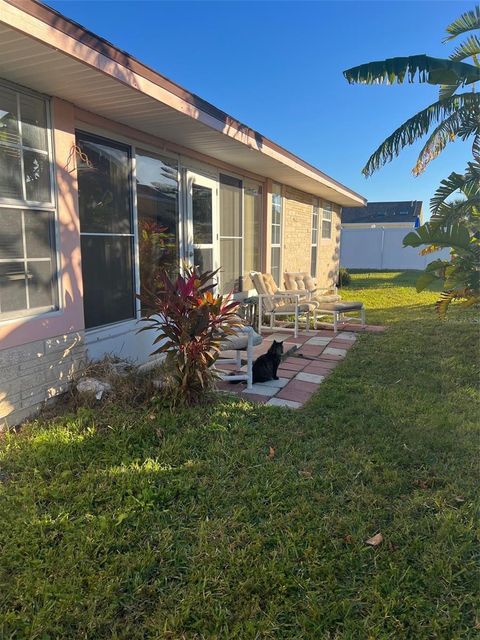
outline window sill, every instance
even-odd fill
[[[49,308],[47,307],[34,310],[31,313],[19,315],[10,315],[10,317],[4,317],[0,316],[0,327],[7,326],[10,324],[23,324],[35,320],[43,320],[58,317],[63,315],[63,310],[56,308]]]

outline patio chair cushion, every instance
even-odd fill
[[[290,291],[299,290],[305,290],[305,284],[304,279],[307,273],[303,272],[284,272],[284,280],[285,288]]]
[[[304,278],[305,288],[309,291],[313,291],[316,287],[316,282],[314,278],[310,275],[306,273]]]
[[[312,292],[316,289],[316,284],[315,280],[311,275],[306,272],[285,272],[284,274],[285,286],[287,290],[304,290]]]
[[[323,295],[319,294],[315,295],[313,299],[319,303],[321,305],[325,303],[332,303],[341,301],[341,296],[337,294],[331,293],[332,294],[327,294]]]
[[[295,313],[296,306],[295,303],[281,303],[274,308],[274,313]],[[317,302],[312,301],[307,303],[302,302],[298,304],[298,310],[300,313],[313,312],[318,306]]]
[[[342,301],[344,302],[324,303],[318,305],[318,311],[334,311],[342,313],[348,311],[360,310],[363,309],[363,302],[357,301]]]
[[[271,274],[263,274],[259,272],[253,272],[250,274],[258,294],[267,296],[276,294],[275,293],[279,290]],[[277,304],[267,298],[264,301],[264,307],[266,311],[271,311]]]
[[[248,340],[248,333],[243,331],[239,331],[234,334],[228,336],[221,342],[220,347],[220,351],[235,350],[243,350],[247,348]],[[263,339],[259,334],[252,330],[253,346],[257,346],[261,344]]]
[[[278,290],[278,286],[277,286],[273,277],[270,273],[265,273],[267,274],[262,274],[265,288],[266,288],[266,292],[271,295],[274,295]]]

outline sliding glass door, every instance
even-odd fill
[[[221,293],[236,293],[243,290],[243,270],[242,266],[243,260],[243,221],[242,180],[220,173],[219,185],[220,189],[219,196],[219,226],[220,262],[221,266],[220,279]]]
[[[178,243],[178,170],[176,161],[170,158],[165,158],[149,152],[137,149],[135,154],[136,164],[135,172],[136,182],[140,284],[140,292],[150,292],[155,290],[155,281],[159,274],[165,271],[172,277],[178,275],[179,266]]]
[[[263,238],[263,192],[261,184],[250,180],[245,180],[229,175],[221,173],[218,180],[188,171],[186,175],[187,213],[186,223],[184,227],[184,259],[202,270],[219,268],[218,281],[218,289],[221,294],[246,292],[253,287],[248,273],[261,269],[261,250]]]
[[[187,262],[198,267],[200,271],[214,270],[218,268],[217,250],[218,246],[217,213],[217,197],[218,189],[216,180],[191,172],[187,172],[187,205],[185,225],[185,258]]]

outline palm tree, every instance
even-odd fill
[[[436,305],[440,317],[444,317],[453,300],[462,300],[464,308],[480,303],[480,96],[475,90],[475,82],[480,81],[480,38],[475,34],[471,34],[452,53],[448,60],[421,55],[390,59],[364,64],[345,71],[344,75],[350,83],[376,84],[409,81],[439,85],[438,100],[410,118],[392,133],[371,156],[362,171],[366,177],[397,156],[402,149],[429,134],[412,171],[416,176],[424,171],[429,162],[438,156],[448,143],[458,137],[464,141],[473,136],[472,152],[473,157],[464,174],[453,173],[441,183],[430,203],[431,220],[406,236],[403,246],[426,247],[420,252],[425,255],[444,247],[451,249],[451,260],[435,260],[429,264],[417,282],[417,291],[422,291],[435,280],[442,280],[444,288]],[[480,5],[465,13],[447,27],[447,35],[444,41],[449,41],[462,34],[478,30],[480,26]]]
[[[435,281],[442,281],[444,289],[435,305],[440,317],[444,317],[451,303],[455,300],[463,300],[462,307],[469,307],[480,302],[480,164],[472,161],[464,174],[452,173],[440,185],[431,201],[431,220],[406,236],[403,242],[404,246],[416,247],[427,246],[420,252],[425,255],[431,253],[440,248],[448,248],[452,251],[450,260],[437,259],[428,264],[424,272],[417,280],[416,287],[418,292],[422,291]],[[455,196],[453,200],[448,199]]]
[[[344,75],[349,83],[374,84],[385,84],[403,83],[406,78],[410,82],[427,83],[440,86],[438,100],[410,118],[392,133],[377,149],[371,156],[362,171],[367,177],[398,155],[403,148],[430,134],[418,157],[413,173],[417,175],[423,171],[431,160],[438,156],[448,143],[458,137],[463,140],[474,137],[474,148],[480,148],[480,96],[475,91],[474,83],[480,81],[480,40],[477,34],[470,34],[452,53],[448,59],[434,58],[423,54],[405,57],[400,57],[363,64],[344,71]],[[445,42],[480,28],[480,5],[465,13],[447,27]],[[465,62],[468,58],[472,62]]]

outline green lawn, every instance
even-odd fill
[[[432,306],[436,293],[416,294],[413,273],[356,274],[344,297],[364,299],[368,308],[368,322],[389,324],[387,333],[364,335],[304,409],[295,412],[225,399],[203,410],[177,412],[126,409],[112,406],[99,410],[84,409],[48,422],[39,421],[0,442],[0,638],[76,639],[279,639],[314,640],[453,639],[478,637],[479,620],[475,616],[479,583],[475,568],[479,450],[478,333],[475,311],[464,314],[455,309],[443,324],[436,320]],[[364,541],[380,531],[385,541],[375,549]],[[268,457],[269,447],[275,447],[275,457]]]

